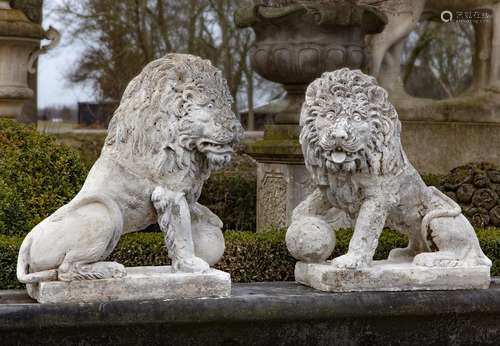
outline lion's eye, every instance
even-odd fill
[[[334,119],[334,115],[332,113],[328,113],[326,117],[328,118],[326,119],[333,120]]]
[[[361,116],[358,114],[354,116],[354,120],[359,122],[360,121],[362,120]]]
[[[214,107],[213,103],[209,103],[208,106],[209,109],[213,109]]]

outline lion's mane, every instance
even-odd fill
[[[207,160],[193,148],[196,134],[192,132],[192,121],[189,110],[192,104],[204,105],[210,102],[228,109],[233,102],[227,84],[220,71],[208,61],[195,56],[184,54],[169,54],[164,57],[151,62],[127,86],[120,103],[109,124],[108,133],[102,153],[111,157],[130,168],[153,177],[158,177],[178,170],[187,168],[194,163]],[[219,124],[231,123],[232,114],[220,113],[215,121]]]
[[[310,84],[307,89],[301,113],[300,123],[302,127],[300,138],[306,165],[316,181],[326,179],[325,160],[322,156],[323,150],[319,144],[319,137],[315,122],[316,118],[321,114],[333,113],[337,115],[342,107],[351,116],[360,115],[364,121],[370,123],[370,137],[367,142],[367,147],[362,151],[366,162],[360,170],[365,174],[378,175],[393,174],[407,162],[400,141],[401,126],[396,110],[390,102],[386,91],[377,84],[375,78],[364,74],[360,71],[344,68],[331,72],[327,72]]]

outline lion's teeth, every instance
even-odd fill
[[[341,163],[345,161],[346,157],[346,153],[341,151],[337,151],[333,152],[331,157],[333,162],[337,163]]]

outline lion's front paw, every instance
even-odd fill
[[[172,266],[174,271],[179,272],[196,273],[200,272],[204,272],[210,269],[209,264],[205,261],[198,257],[194,256],[186,259],[179,259],[173,260]]]
[[[331,261],[332,265],[338,268],[355,269],[369,266],[372,260],[364,256],[355,254],[348,254],[350,253],[343,255],[336,258]]]
[[[182,192],[166,189],[158,185],[153,191],[151,196],[151,200],[155,208],[159,213],[163,213],[169,205],[174,204],[179,204],[186,195]]]
[[[168,204],[168,200],[167,195],[165,189],[159,186],[154,189],[154,190],[151,196],[151,200],[156,210],[161,212],[164,211]]]

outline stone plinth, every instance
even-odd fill
[[[371,267],[360,269],[339,269],[328,263],[318,264],[298,262],[295,268],[295,278],[297,282],[304,284],[323,291],[336,292],[375,291],[403,291],[426,290],[448,290],[471,289],[488,289],[490,282],[490,268],[486,266],[446,268],[442,267],[431,267],[417,266],[410,263],[393,263],[386,261],[375,261]]]
[[[308,173],[305,167],[302,153],[298,138],[300,131],[299,125],[267,125],[263,140],[257,142],[247,146],[246,152],[258,161],[257,172],[257,231],[264,231],[273,228],[283,228],[289,225],[293,209],[313,190]]]
[[[69,282],[55,281],[43,282],[36,285],[28,285],[28,291],[32,297],[41,303],[58,303],[103,302],[121,300],[173,299],[188,298],[211,297],[215,296],[222,297],[229,296],[231,289],[230,274],[212,268],[207,273],[171,273],[171,266],[151,266],[149,267],[133,267],[127,268],[127,276],[123,278],[111,279],[75,281]]]

